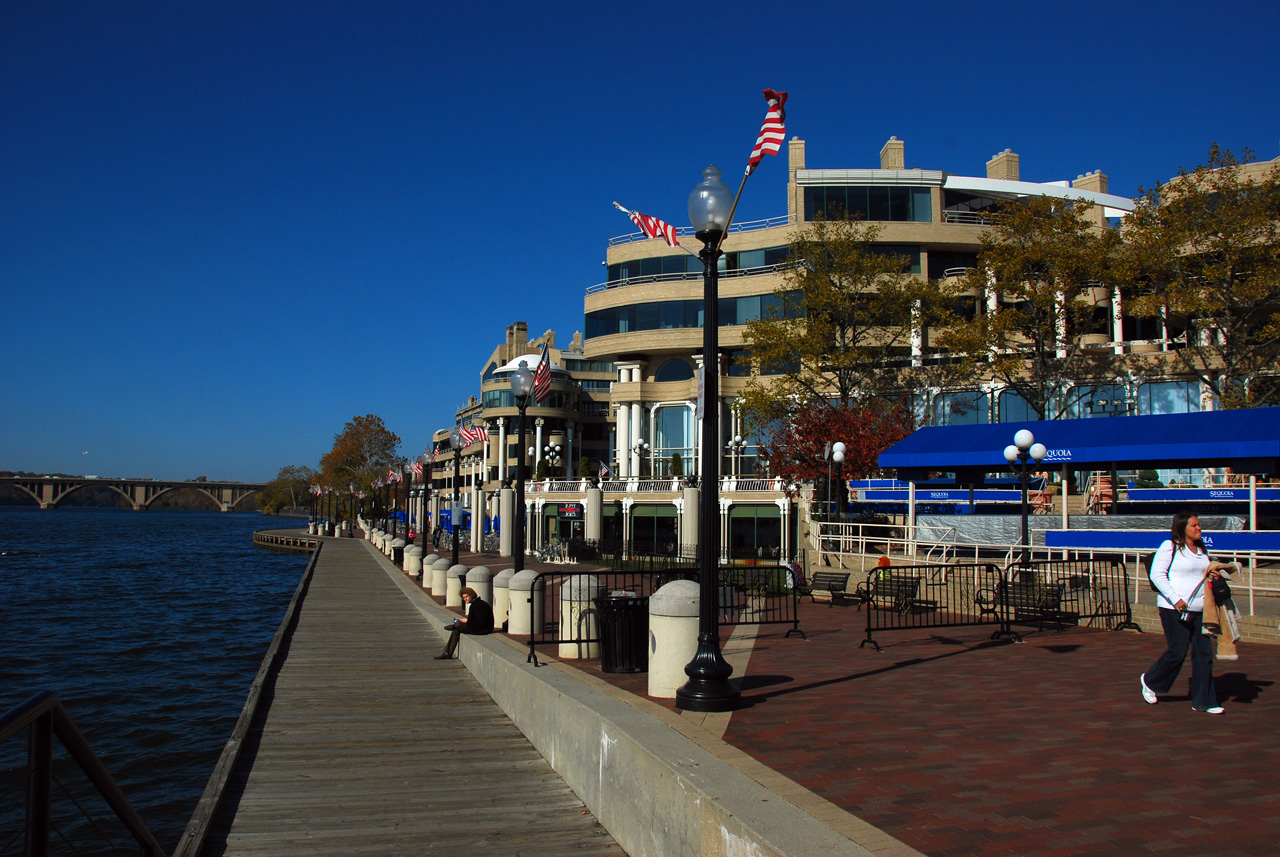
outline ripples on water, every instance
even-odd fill
[[[236,513],[71,508],[43,511],[28,507],[0,507],[0,714],[43,690],[56,690],[69,713],[167,853],[174,849],[242,708],[251,683],[305,568],[308,557],[252,547],[254,529],[292,526],[295,520]],[[7,785],[25,758],[25,741],[18,737],[0,747],[0,770]],[[0,852],[14,830],[14,804],[20,824],[22,796],[10,793],[0,796]]]

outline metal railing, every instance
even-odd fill
[[[771,218],[733,223],[729,229],[729,234],[783,226],[795,222],[794,218],[788,214]],[[608,246],[616,246],[646,240],[650,237],[642,232],[634,232],[618,236],[609,239]],[[694,227],[679,227],[675,230],[677,236],[690,237],[695,235]]]
[[[537,646],[557,645],[559,658],[588,660],[601,658],[599,648],[607,634],[593,600],[597,596],[647,598],[667,583],[678,580],[698,581],[699,569],[680,557],[668,556],[633,557],[635,567],[625,570],[542,571],[534,577],[529,594],[530,631],[527,662],[538,666]],[[796,633],[807,640],[807,635],[799,628],[797,596],[790,569],[784,566],[722,566],[718,568],[719,619],[722,624],[791,624],[786,636]]]
[[[1141,630],[1132,620],[1127,568],[1117,560],[1100,558],[1091,560],[1050,560],[1021,562],[1002,570],[994,562],[943,566],[923,565],[879,567],[869,572],[865,581],[858,586],[853,597],[867,611],[866,638],[860,645],[882,650],[874,635],[877,631],[998,624],[991,639],[1006,636],[1018,643],[1022,637],[1011,627],[1016,624],[1054,625],[1058,627],[1105,624],[1115,631],[1124,628]]]
[[[23,854],[29,857],[45,857],[51,853],[52,838],[55,833],[72,851],[94,850],[76,846],[70,839],[92,832],[114,851],[120,850],[112,836],[131,836],[143,857],[164,857],[160,846],[74,722],[54,691],[43,691],[11,710],[0,721],[0,744],[26,731],[28,748],[25,770],[26,810],[23,828],[18,835],[24,838]],[[55,759],[54,746],[55,737],[113,816],[96,819],[86,807],[90,799],[73,794],[66,780],[67,766]],[[71,819],[55,818],[54,785],[80,815]]]
[[[1004,567],[1012,566],[1024,550],[1019,544],[981,544],[959,541],[955,528],[940,529],[889,524],[833,522],[815,522],[810,535],[812,554],[817,567],[865,573],[875,568],[880,557],[886,556],[904,563],[939,566],[990,561]],[[1231,583],[1236,606],[1246,615],[1259,615],[1259,600],[1280,597],[1280,552],[1214,550],[1213,557],[1219,561],[1238,563],[1243,571]],[[1155,596],[1148,588],[1142,562],[1154,550],[1082,549],[1033,547],[1026,552],[1031,560],[1117,561],[1127,570],[1131,604],[1154,603]]]
[[[635,285],[656,283],[694,280],[701,282],[704,273],[700,270],[695,272],[689,271],[630,276],[589,286],[586,290],[586,295],[608,290]],[[766,265],[719,271],[718,276],[720,280],[730,279],[740,277],[757,276],[781,272],[793,266],[791,261]]]

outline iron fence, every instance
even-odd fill
[[[644,610],[644,622],[647,629],[647,599],[661,587],[675,580],[698,581],[699,567],[679,557],[648,556],[631,558],[627,569],[607,570],[542,571],[537,574],[528,593],[529,627],[527,661],[538,667],[537,646],[558,645],[558,656],[565,659],[600,659],[600,646],[607,635],[594,600],[597,596],[633,599],[635,608]],[[791,624],[785,636],[795,633],[807,639],[805,632],[799,628],[798,601],[790,569],[783,566],[721,566],[718,573],[719,615],[720,624]],[[511,592],[512,600],[526,594]]]
[[[867,611],[866,638],[859,644],[883,651],[875,638],[876,631],[984,625],[994,625],[992,640],[1005,636],[1018,643],[1022,639],[1012,625],[1034,624],[1038,626],[1109,625],[1114,630],[1125,628],[1141,630],[1132,620],[1127,567],[1114,558],[1070,560],[1035,560],[1011,565],[1004,572],[994,563],[895,566],[873,569],[850,598]]]

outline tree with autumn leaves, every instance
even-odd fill
[[[847,219],[814,221],[790,245],[790,265],[772,303],[759,320],[747,323],[744,339],[755,373],[737,403],[750,431],[760,439],[762,456],[769,460],[771,472],[790,480],[826,482],[828,469],[822,453],[828,442],[846,443],[845,478],[860,478],[875,472],[878,453],[914,429],[909,395],[913,373],[939,371],[955,384],[970,371],[966,364],[947,364],[924,371],[922,358],[930,347],[924,340],[913,341],[913,329],[948,325],[955,298],[952,286],[911,275],[907,258],[876,244],[882,227]]]
[[[340,489],[353,484],[362,490],[369,491],[372,480],[405,463],[407,459],[397,452],[402,439],[387,429],[379,416],[371,415],[353,417],[335,437],[332,449],[321,457],[318,483]]]

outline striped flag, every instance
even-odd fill
[[[465,445],[473,443],[481,443],[487,441],[488,435],[485,429],[479,426],[464,426],[459,431],[459,435]]]
[[[648,238],[663,238],[669,246],[674,247],[679,246],[675,227],[655,217],[648,216],[636,211],[628,210],[615,201],[614,206],[627,215]]]
[[[765,154],[777,155],[785,138],[785,111],[784,106],[787,99],[787,93],[764,89],[763,93],[769,105],[764,122],[754,148],[748,161],[746,175],[750,176]]]
[[[598,477],[603,480],[612,477],[612,471],[602,459]]]
[[[551,375],[550,360],[547,346],[544,341],[541,357],[534,373],[534,396],[536,403],[540,404],[549,396],[551,385]]]
[[[422,477],[424,471],[423,464],[419,461],[414,461],[412,464],[412,469],[414,474],[418,477]]]

